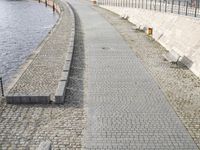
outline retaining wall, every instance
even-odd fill
[[[136,8],[126,8],[100,5],[100,7],[107,9],[121,16],[128,16],[128,20],[132,23],[136,25],[139,29],[152,28],[153,28],[153,33],[152,37],[157,41],[169,51],[174,51],[184,59],[182,62],[197,76],[200,77],[200,19],[198,18],[191,17],[178,15],[170,13],[164,13]]]

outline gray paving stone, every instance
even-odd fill
[[[87,95],[85,98],[85,109],[87,116],[87,123],[83,138],[83,149],[198,149],[196,145],[174,111],[169,104],[160,88],[150,74],[120,35],[98,12],[91,8],[91,4],[85,1],[69,0],[72,5],[79,14],[83,26],[84,38],[84,43],[86,51],[86,79]]]

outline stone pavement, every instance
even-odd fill
[[[71,30],[72,26],[69,9],[67,5],[61,4],[63,5],[62,10],[63,10],[60,15],[60,19],[58,23],[54,29],[51,33],[42,43],[39,47],[36,53],[32,59],[32,61],[28,67],[24,69],[24,71],[20,77],[10,90],[8,94],[12,99],[14,95],[14,103],[19,103],[15,96],[25,96],[25,100],[22,99],[24,103],[41,103],[41,99],[33,102],[29,102],[30,97],[44,96],[47,97],[51,96],[51,101],[55,94],[58,84],[58,82],[61,76],[65,62],[68,49],[67,45],[69,45],[70,39]]]
[[[198,149],[196,145],[172,108],[169,104],[162,91],[153,78],[120,35],[100,14],[93,10],[88,2],[80,0],[69,0],[79,15],[83,26],[86,64],[85,83],[85,91],[87,94],[84,99],[87,125],[84,131],[82,145],[84,149]]]
[[[174,65],[170,63],[164,59],[163,55],[167,53],[166,49],[159,44],[150,37],[145,35],[145,33],[135,29],[134,25],[129,22],[125,20],[120,19],[118,15],[106,10],[99,7],[92,7],[97,11],[103,16],[104,16],[107,21],[110,22],[127,42],[132,49],[142,61],[145,66],[151,73],[156,80],[157,80],[170,103],[175,110],[175,111],[186,127],[197,145],[200,149],[200,103],[199,99],[200,95],[200,79],[191,72],[187,67],[180,64]]]
[[[76,29],[74,53],[71,66],[71,70],[69,76],[69,84],[66,92],[67,96],[65,99],[65,104],[63,105],[47,104],[49,105],[14,105],[6,104],[5,100],[0,97],[0,150],[35,150],[39,145],[42,141],[51,140],[52,150],[76,150],[81,149],[81,145],[82,133],[84,127],[85,117],[83,107],[84,87],[83,87],[84,61],[84,48],[81,29],[80,22],[76,15]]]

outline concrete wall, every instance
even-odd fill
[[[197,18],[184,16],[168,13],[164,13],[147,10],[143,9],[133,8],[127,8],[108,6],[100,6],[122,16],[126,14],[129,18],[128,19],[131,23],[135,24],[138,28],[143,29],[144,27],[148,28],[149,27],[153,28],[153,38],[166,48],[169,51],[173,50],[174,51],[179,55],[182,57],[184,56],[187,58],[184,62],[187,67],[196,75],[200,78],[200,18]]]

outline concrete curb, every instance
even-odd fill
[[[7,103],[10,104],[23,104],[21,103],[26,104],[48,104],[50,100],[50,95],[36,96],[19,95],[18,95],[15,95],[11,96],[6,96]]]
[[[68,80],[69,76],[71,63],[72,61],[74,46],[75,30],[75,16],[73,11],[69,3],[67,3],[68,9],[69,7],[71,22],[72,20],[72,25],[70,38],[68,48],[68,52],[66,58],[65,64],[64,65],[62,74],[56,90],[55,97],[55,103],[60,104],[64,103],[65,94],[67,83],[68,85]]]

